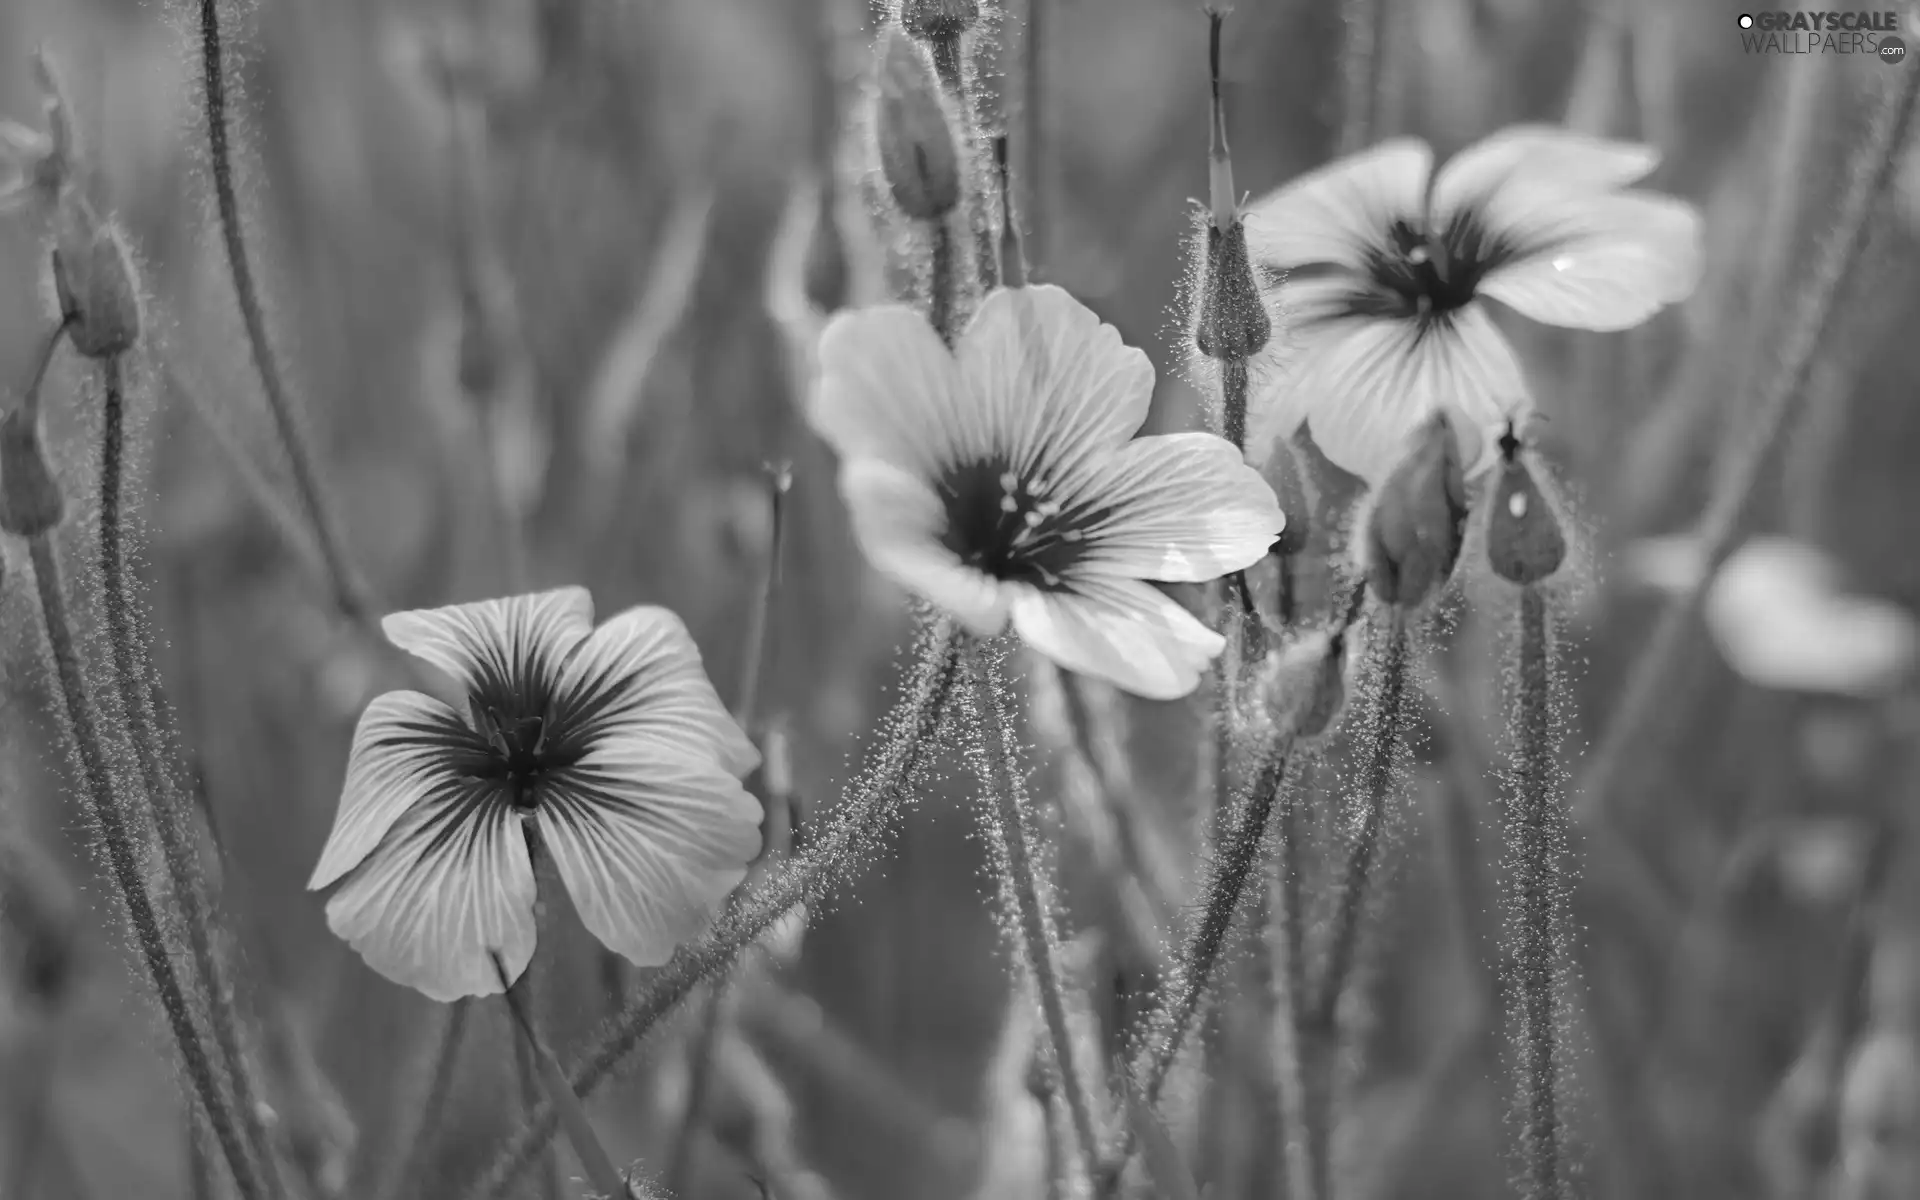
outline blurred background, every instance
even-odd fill
[[[825,452],[799,420],[789,310],[837,289],[793,249],[821,170],[849,172],[872,17],[863,0],[340,0],[324,5],[255,0],[227,11],[242,202],[272,329],[354,564],[381,605],[397,610],[577,581],[605,614],[644,601],[681,611],[730,698],[772,529],[763,463],[793,463],[784,570],[761,712],[785,731],[801,813],[832,803],[886,703],[911,626],[902,597],[868,573],[851,544]],[[1742,531],[1776,553],[1737,559],[1603,800],[1578,804],[1579,1061],[1573,1070],[1589,1195],[1632,1198],[1920,1197],[1920,869],[1912,843],[1920,770],[1908,613],[1920,602],[1920,404],[1915,403],[1920,167],[1908,162]],[[376,976],[331,935],[305,881],[332,821],[353,723],[367,699],[404,681],[321,584],[249,354],[213,215],[192,5],[125,0],[0,0],[0,116],[38,125],[30,51],[44,44],[63,67],[97,202],[120,222],[142,270],[148,331],[134,368],[142,574],[183,757],[205,789],[278,1120],[338,1195],[375,1195],[414,1123],[443,1009]],[[1663,598],[1695,571],[1688,535],[1730,462],[1843,184],[1842,164],[1893,70],[1868,58],[1744,54],[1733,0],[1380,0],[1376,132],[1421,135],[1442,155],[1523,119],[1653,142],[1665,158],[1652,182],[1704,210],[1709,271],[1692,301],[1623,336],[1513,329],[1547,418],[1533,435],[1580,516],[1595,568],[1564,599],[1565,752],[1575,779]],[[1042,1196],[1047,1135],[1028,1079],[1034,1033],[1012,993],[962,770],[914,809],[894,853],[731,996],[710,1062],[686,1018],[596,1102],[609,1148],[666,1172],[693,1077],[712,1076],[690,1155],[690,1196],[870,1199]],[[192,1195],[187,1113],[167,1043],[63,777],[22,551],[10,542],[1,610],[0,1200]],[[1470,585],[1455,626],[1428,654],[1425,728],[1390,895],[1372,926],[1364,1082],[1340,1132],[1359,1196],[1413,1199],[1498,1195],[1510,1175],[1497,1001],[1501,622]],[[1179,306],[1194,200],[1206,192],[1206,20],[1185,0],[1009,0],[997,39],[1037,278],[1069,287],[1163,366],[1155,426],[1198,426]],[[1223,64],[1237,183],[1257,196],[1333,156],[1339,115],[1342,15],[1332,0],[1239,0]],[[1137,888],[1169,934],[1198,882],[1197,707],[1137,704],[1112,764],[1134,799]],[[510,1025],[498,1001],[474,1006],[449,1110],[418,1194],[454,1197],[518,1120]],[[0,396],[15,404],[52,320],[41,224],[0,219]],[[1283,1195],[1257,1164],[1270,1138],[1253,1080],[1221,1083],[1188,1132],[1215,1200]],[[618,987],[584,933],[557,921],[541,936],[542,1020],[563,1060],[580,1050]],[[1155,965],[1114,947],[1110,856],[1066,804],[1061,867],[1090,989]],[[62,536],[85,559],[100,391],[85,363],[63,352],[46,383],[47,420],[76,511]],[[850,298],[884,292],[852,184],[841,186]],[[1043,787],[1082,788],[1039,742]],[[1318,552],[1339,553],[1333,518],[1315,524]]]

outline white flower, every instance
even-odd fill
[[[1133,438],[1147,416],[1155,375],[1148,359],[1064,290],[1044,286],[997,290],[987,298],[952,352],[914,309],[888,305],[839,314],[828,326],[820,346],[822,379],[810,419],[841,458],[841,484],[861,547],[878,570],[986,637],[1012,627],[1029,646],[1065,668],[1101,678],[1145,697],[1171,699],[1189,693],[1223,640],[1145,580],[1202,582],[1251,565],[1265,554],[1285,522],[1270,488],[1227,441],[1203,432]]]
[[[523,972],[534,951],[536,886],[528,839],[537,834],[590,933],[639,966],[657,965],[706,925],[759,849],[760,806],[740,785],[760,757],[720,703],[681,619],[662,607],[634,607],[594,628],[590,594],[578,587],[389,616],[382,625],[392,643],[450,674],[465,696],[459,709],[419,692],[399,691],[376,697],[358,723],[337,820],[308,887],[342,885],[327,905],[328,925],[380,973],[440,1001],[501,990],[490,954],[498,952],[511,979]]]
[[[1627,330],[1694,291],[1703,264],[1699,213],[1680,200],[1623,187],[1649,174],[1659,159],[1650,147],[1593,138],[1546,126],[1515,126],[1467,148],[1433,173],[1431,149],[1418,139],[1393,139],[1309,174],[1254,203],[1245,218],[1250,253],[1258,266],[1292,272],[1280,295],[1289,317],[1285,368],[1257,407],[1253,446],[1259,451],[1307,420],[1315,440],[1333,462],[1375,484],[1391,469],[1411,430],[1432,410],[1446,411],[1463,437],[1463,460],[1481,462],[1488,427],[1525,415],[1532,404],[1519,362],[1482,301],[1491,300],[1544,324],[1600,331]]]

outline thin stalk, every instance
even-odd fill
[[[980,722],[978,770],[991,802],[998,863],[1018,910],[1021,954],[1036,986],[1051,1047],[1056,1078],[1071,1115],[1087,1178],[1098,1179],[1099,1145],[1090,1096],[1075,1059],[1058,953],[1058,938],[1034,854],[1031,804],[1013,760],[1016,744],[1004,695],[1005,685],[988,650],[975,643],[967,647],[974,705]]]
[[[1510,918],[1516,939],[1510,1002],[1517,1025],[1525,1200],[1561,1200],[1563,1184],[1563,1133],[1559,1099],[1559,1006],[1562,976],[1557,932],[1563,901],[1557,861],[1564,844],[1566,818],[1555,793],[1548,636],[1545,599],[1538,588],[1530,585],[1521,590],[1515,720],[1516,749],[1508,823],[1513,872],[1510,884]]]
[[[1671,672],[1685,659],[1682,644],[1701,608],[1707,588],[1739,544],[1756,489],[1781,435],[1793,423],[1842,297],[1861,260],[1874,215],[1893,178],[1914,121],[1916,100],[1920,100],[1920,71],[1900,71],[1892,81],[1850,163],[1848,183],[1833,224],[1782,339],[1779,366],[1759,394],[1753,416],[1716,487],[1698,527],[1707,567],[1691,585],[1669,599],[1632,665],[1595,749],[1578,800],[1578,817],[1589,821],[1608,801],[1628,752],[1667,711]]]
[[[1379,0],[1341,0],[1340,9],[1344,30],[1344,43],[1340,60],[1341,103],[1336,158],[1356,153],[1368,144],[1377,119],[1375,81],[1378,68]]]
[[[386,1184],[376,1194],[386,1200],[406,1200],[420,1194],[419,1177],[424,1169],[448,1110],[471,1006],[471,1001],[463,997],[445,1009],[445,1018],[431,1058],[427,1087],[421,1102],[418,1122],[402,1144],[403,1149]]]
[[[1288,844],[1297,837],[1298,788],[1286,787],[1282,798],[1278,834],[1281,852],[1268,883],[1270,919],[1267,931],[1267,949],[1272,968],[1271,1064],[1278,1098],[1281,1156],[1288,1200],[1319,1200],[1313,1186],[1316,1175],[1310,1154],[1305,1080],[1301,1055],[1301,1001],[1304,996],[1304,941],[1300,907],[1298,849]]]
[[[530,1121],[539,1110],[545,1085],[532,1030],[537,1028],[536,1017],[538,1005],[533,984],[534,972],[530,963],[519,979],[505,990],[518,1030],[526,1031],[527,1036],[513,1038],[516,1082],[520,1092],[518,1118],[521,1122]],[[536,1178],[542,1200],[560,1200],[562,1185],[559,1175],[559,1164],[550,1145],[542,1154]],[[575,1132],[569,1125],[568,1133],[571,1140]]]
[[[287,454],[298,498],[311,524],[334,598],[342,613],[357,622],[370,622],[378,611],[346,559],[336,519],[322,491],[314,461],[285,386],[283,374],[268,337],[265,317],[243,231],[229,137],[224,52],[217,0],[200,0],[200,43],[207,137],[219,220],[229,268],[252,355],[276,430]]]
[[[505,998],[529,1055],[536,1063],[540,1083],[557,1113],[594,1192],[604,1200],[626,1200],[631,1195],[626,1177],[616,1167],[598,1137],[566,1075],[539,1036],[527,996],[508,980],[504,965],[496,952],[492,959],[502,982]]]
[[[267,1195],[197,1026],[173,963],[151,899],[135,843],[117,799],[96,706],[88,688],[67,607],[59,561],[51,533],[29,538],[30,556],[49,654],[54,665],[53,682],[59,691],[90,817],[98,827],[115,883],[128,912],[137,943],[176,1042],[195,1094],[204,1108],[243,1200],[260,1200]]]
[[[100,364],[104,395],[99,483],[99,566],[117,698],[128,737],[133,746],[148,807],[161,844],[164,865],[185,927],[191,959],[206,995],[210,1028],[234,1097],[236,1115],[250,1147],[271,1178],[280,1176],[281,1168],[269,1134],[259,1118],[260,1105],[241,1038],[234,995],[216,948],[220,915],[206,893],[193,846],[193,816],[167,769],[143,640],[138,629],[124,543],[124,366],[117,355]]]
[[[806,849],[743,895],[703,938],[683,949],[651,978],[647,987],[598,1040],[569,1077],[581,1095],[590,1094],[643,1045],[650,1033],[704,982],[725,973],[753,943],[797,905],[821,901],[877,852],[918,773],[925,767],[946,714],[958,666],[956,635],[949,624],[941,620],[926,631],[925,646],[906,691],[883,726],[891,734],[875,764],[860,778]],[[470,1194],[498,1200],[555,1134],[556,1121],[548,1104],[540,1116],[518,1131],[490,1163]]]
[[[959,333],[956,325],[959,308],[959,291],[964,285],[957,271],[953,234],[947,217],[930,223],[929,230],[931,241],[929,306],[929,321],[950,348],[954,345]]]
[[[1026,200],[1024,207],[1028,224],[1028,251],[1031,262],[1043,265],[1047,262],[1048,206],[1047,112],[1045,87],[1047,76],[1048,22],[1045,9],[1050,0],[1026,0],[1026,21],[1024,55],[1023,117]]]

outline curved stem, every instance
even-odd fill
[[[279,1165],[269,1134],[259,1118],[258,1098],[242,1043],[234,996],[219,955],[219,914],[206,893],[193,846],[193,819],[166,766],[151,685],[146,673],[147,656],[137,623],[124,545],[124,366],[119,356],[101,362],[104,395],[99,490],[99,564],[115,684],[122,716],[133,746],[147,802],[161,845],[163,862],[185,926],[191,958],[207,995],[209,1020],[216,1045],[233,1091],[236,1114],[253,1152],[268,1173],[279,1175]]]
[[[202,1041],[161,930],[133,840],[114,791],[113,780],[98,717],[74,640],[58,557],[50,534],[29,538],[31,561],[55,685],[60,695],[90,817],[98,827],[114,882],[126,907],[142,957],[182,1057],[191,1084],[208,1117],[243,1200],[262,1200],[266,1195],[212,1061]]]
[[[217,0],[199,0],[200,40],[207,138],[221,232],[232,280],[252,355],[277,432],[287,454],[299,500],[313,528],[316,542],[339,608],[351,621],[368,622],[378,614],[346,559],[335,517],[325,498],[313,460],[286,388],[280,366],[271,345],[241,221],[229,138],[223,44]]]
[[[702,939],[686,947],[652,977],[644,991],[613,1023],[569,1076],[574,1090],[585,1096],[609,1078],[702,983],[729,970],[752,944],[797,906],[824,898],[876,854],[918,772],[923,768],[945,715],[958,666],[956,634],[942,621],[929,629],[909,687],[883,726],[890,734],[877,762],[861,778],[804,851],[773,872],[753,892],[743,895]],[[471,1191],[474,1197],[498,1198],[504,1194],[553,1136],[557,1126],[550,1105],[543,1105],[541,1115],[515,1133]]]
[[[1051,1046],[1056,1075],[1075,1128],[1088,1179],[1098,1179],[1099,1144],[1090,1097],[1075,1060],[1058,957],[1058,937],[1034,855],[1031,804],[1014,761],[1016,743],[1005,699],[1005,686],[990,651],[975,642],[967,648],[973,702],[980,725],[977,768],[993,805],[992,826],[1003,884],[1015,900],[1020,930],[1020,950],[1037,989]]]

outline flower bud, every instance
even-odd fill
[[[1367,520],[1364,542],[1368,583],[1380,601],[1409,610],[1421,606],[1448,583],[1464,538],[1467,503],[1463,468],[1449,420],[1438,410],[1419,428],[1410,452],[1389,475],[1376,496]]]
[[[43,448],[36,405],[13,409],[0,416],[0,530],[26,539],[43,535],[59,525],[65,512],[62,492]]]
[[[1274,439],[1272,452],[1261,469],[1262,476],[1274,491],[1287,518],[1279,536],[1270,553],[1287,557],[1297,556],[1306,550],[1311,539],[1312,523],[1318,501],[1307,460],[1298,451],[1290,438],[1283,436]]]
[[[1288,642],[1275,657],[1263,682],[1266,705],[1281,729],[1297,738],[1315,738],[1334,726],[1344,706],[1346,657],[1344,629],[1336,625],[1306,633]]]
[[[980,6],[978,0],[904,0],[901,11],[902,24],[908,33],[923,40],[958,37],[975,25],[980,17]]]
[[[78,353],[91,358],[109,358],[132,349],[140,334],[141,316],[134,271],[127,250],[112,224],[100,220],[82,194],[70,189],[62,195],[55,211],[55,245],[52,255],[52,272],[62,319],[66,322],[69,339]]]
[[[1565,558],[1566,542],[1557,518],[1520,455],[1520,444],[1511,429],[1500,439],[1503,460],[1488,521],[1487,555],[1495,572],[1503,578],[1524,586],[1539,582],[1555,574]]]
[[[1214,358],[1249,358],[1266,345],[1272,326],[1254,277],[1247,246],[1244,224],[1236,218],[1224,228],[1208,225],[1208,245],[1200,317],[1194,334],[1200,352]]]
[[[954,133],[927,55],[896,26],[883,32],[876,116],[876,131],[882,174],[896,203],[907,217],[936,222],[954,210],[960,199],[961,173]]]

